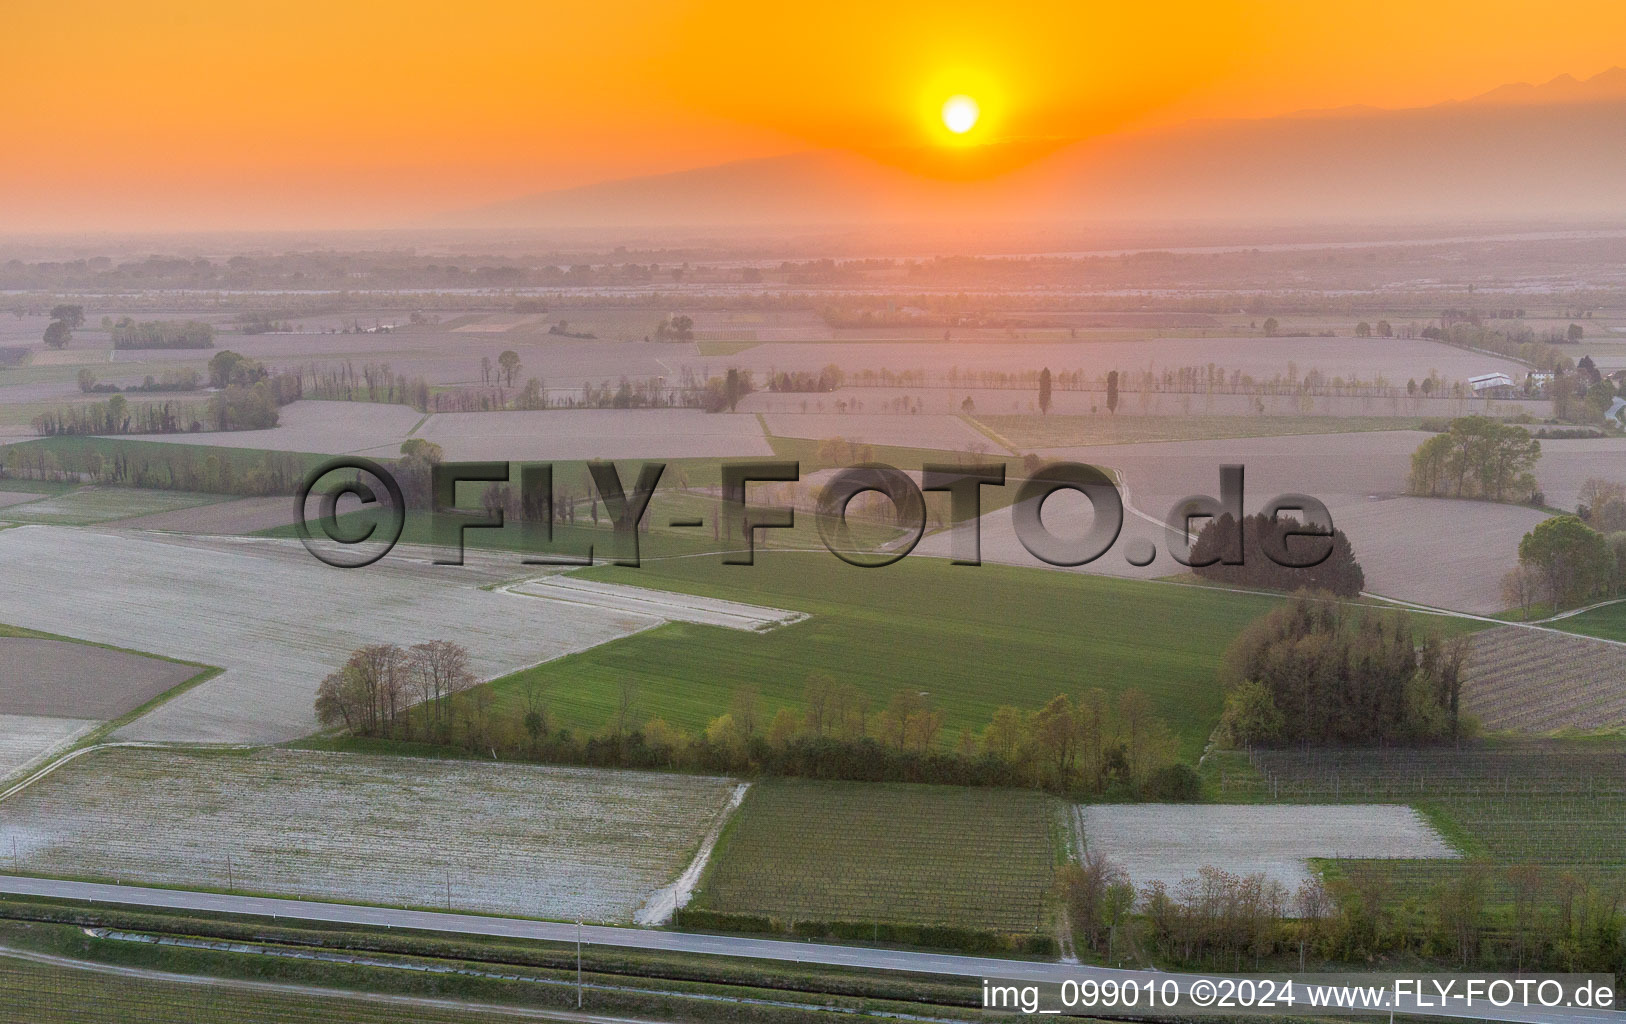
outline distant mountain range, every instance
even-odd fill
[[[821,151],[739,162],[532,195],[441,218],[441,224],[476,227],[698,226],[1130,221],[1283,222],[1497,220],[1539,217],[1621,219],[1626,213],[1626,69],[1615,68],[1582,82],[1566,75],[1541,85],[1506,85],[1471,99],[1399,111],[1356,106],[1263,119],[1195,121],[1169,129],[1054,143],[1012,143],[989,146],[963,157],[986,164],[989,172],[925,177],[851,152]]]

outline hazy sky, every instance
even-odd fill
[[[784,4],[621,0],[611,3],[310,2],[306,0],[7,0],[6,79],[0,106],[10,139],[0,159],[0,232],[63,229],[380,226],[549,188],[821,147],[869,152],[943,142],[938,106],[955,92],[975,96],[983,111],[976,138],[1076,137],[1197,117],[1255,116],[1357,103],[1394,107],[1464,98],[1506,82],[1589,76],[1626,60],[1626,5],[1617,0],[1336,2],[991,3],[957,0]]]

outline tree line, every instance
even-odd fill
[[[1120,866],[1089,850],[1080,862],[1060,868],[1056,885],[1076,944],[1112,961],[1122,951],[1168,963],[1213,969],[1258,969],[1265,958],[1283,956],[1347,962],[1365,961],[1378,956],[1414,956],[1479,969],[1620,972],[1626,964],[1626,889],[1619,878],[1525,863],[1498,868],[1478,860],[1443,868],[1443,877],[1419,897],[1399,898],[1391,869],[1381,864],[1349,864],[1336,879],[1308,878],[1295,892],[1261,874],[1237,875],[1209,866],[1171,887],[1158,880],[1137,888]],[[1490,897],[1497,889],[1507,895],[1505,910],[1492,907]]]
[[[439,642],[430,650],[376,644],[356,651],[342,669],[323,680],[316,699],[316,715],[323,724],[366,737],[425,741],[461,747],[475,754],[545,762],[866,781],[902,781],[984,786],[1023,786],[1076,795],[1188,800],[1200,797],[1201,783],[1194,770],[1179,759],[1178,740],[1141,691],[1125,690],[1112,699],[1101,689],[1086,690],[1075,699],[1061,693],[1036,710],[999,707],[984,726],[944,736],[944,714],[923,692],[903,687],[881,705],[855,685],[815,672],[804,682],[801,707],[782,706],[769,715],[755,687],[743,686],[734,691],[728,708],[696,733],[638,713],[637,689],[626,679],[617,686],[614,708],[599,731],[579,733],[560,726],[550,708],[545,685],[534,678],[500,706],[491,686],[475,686],[467,673],[467,651]],[[424,662],[431,654],[448,660]]]
[[[138,349],[205,349],[214,347],[214,327],[207,323],[193,320],[177,321],[154,320],[138,322],[129,317],[123,317],[112,324],[110,332],[114,348],[123,350]]]

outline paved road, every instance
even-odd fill
[[[1050,962],[1027,961],[730,936],[709,935],[614,926],[588,925],[579,927],[580,940],[590,944],[663,951],[772,960],[864,969],[890,970],[1046,985],[1090,979],[1140,983],[1173,981],[1185,992],[1194,984],[1220,979],[1216,976],[1111,969]],[[571,943],[579,937],[576,924],[449,913],[0,875],[0,893],[222,914],[243,914],[317,922]],[[1403,998],[1392,1007],[1397,1013],[1508,1022],[1512,1024],[1626,1024],[1626,1012],[1590,1009],[1475,1006],[1472,1010],[1419,1006],[1412,998]]]

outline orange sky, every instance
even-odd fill
[[[1339,2],[991,3],[960,0],[784,4],[624,0],[594,4],[164,0],[6,0],[6,79],[0,106],[9,141],[0,160],[0,231],[383,226],[538,190],[818,147],[877,152],[943,141],[937,106],[953,92],[975,95],[983,109],[980,138],[1075,137],[1202,116],[1254,116],[1355,103],[1407,107],[1469,96],[1506,82],[1591,75],[1626,60],[1626,5],[1616,0]]]

